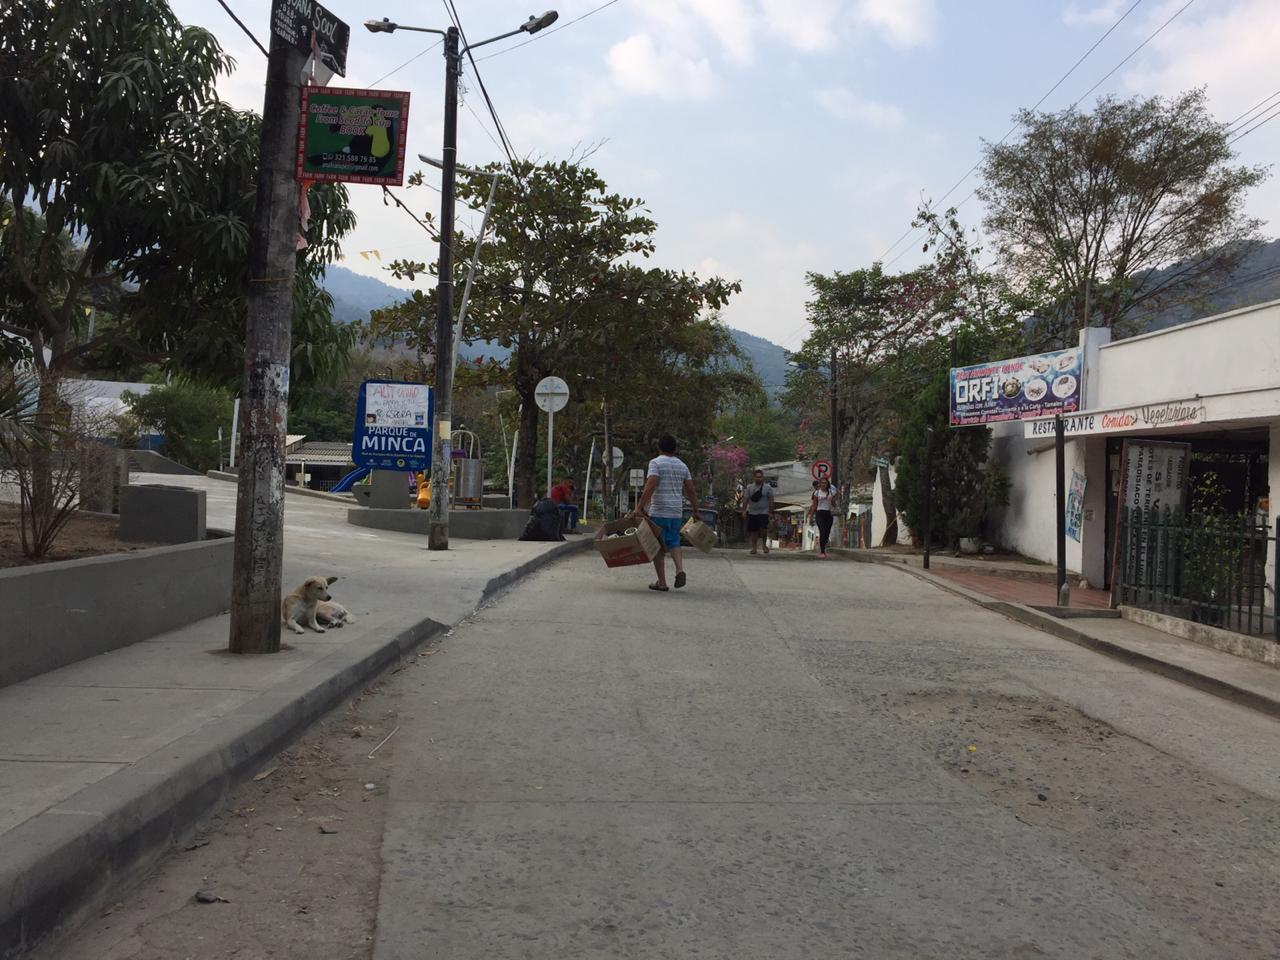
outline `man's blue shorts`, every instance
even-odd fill
[[[661,541],[668,551],[681,547],[680,532],[683,522],[680,518],[651,517],[652,522],[658,526],[661,534]]]

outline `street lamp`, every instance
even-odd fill
[[[557,11],[550,10],[539,16],[533,16],[514,30],[460,48],[460,31],[456,26],[440,29],[402,25],[385,19],[365,21],[365,27],[372,33],[393,33],[399,30],[443,35],[446,67],[443,149],[439,165],[442,172],[437,295],[435,402],[428,550],[448,550],[448,484],[451,461],[451,397],[455,356],[453,318],[453,246],[456,175],[458,82],[461,71],[461,57],[470,50],[521,33],[535,34],[556,21]]]

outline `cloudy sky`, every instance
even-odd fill
[[[981,140],[1004,137],[1015,108],[1033,105],[1135,2],[1132,0],[616,0],[558,0],[559,28],[516,50],[513,39],[477,50],[481,74],[518,154],[560,159],[581,145],[601,144],[590,160],[615,190],[644,198],[659,225],[657,263],[740,280],[744,290],[725,313],[729,324],[794,348],[804,336],[805,270],[857,269],[887,254],[899,269],[919,260],[918,244],[898,241],[921,199],[939,198],[977,162]],[[1136,7],[1045,102],[1044,110],[1066,107],[1102,81],[1084,104],[1103,94],[1170,94],[1203,84],[1218,118],[1230,121],[1280,88],[1280,4],[1273,0],[1195,0],[1132,58],[1102,80],[1188,0],[1139,0]],[[424,33],[369,34],[358,25],[370,16],[439,29],[448,23],[442,2],[328,0],[330,10],[353,25],[345,84],[412,91],[409,154],[440,154],[443,62],[438,47],[406,63],[436,41]],[[378,249],[384,259],[433,256],[433,243],[403,212],[384,206],[378,188],[350,187],[360,224],[346,242],[346,267],[380,276],[378,260],[359,253]],[[238,71],[223,83],[223,95],[238,106],[261,109],[264,59],[214,0],[170,0],[181,19],[211,28],[238,61]],[[554,0],[454,0],[472,41],[506,32]],[[460,121],[459,162],[479,164],[502,157],[468,65]],[[1280,118],[1238,141],[1241,161],[1267,164],[1280,148]],[[1280,235],[1280,176],[1251,196],[1250,212],[1268,221],[1267,234]],[[226,0],[265,44],[270,0]],[[438,208],[438,194],[422,188],[411,194],[419,208]],[[981,217],[976,199],[959,208],[967,223]],[[945,202],[964,200],[976,183],[970,177]],[[460,209],[461,220],[476,223],[479,217]]]

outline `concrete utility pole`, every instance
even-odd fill
[[[832,489],[838,491],[839,479],[839,445],[838,396],[837,373],[837,357],[836,350],[833,346],[831,351],[830,366],[830,387],[831,433],[830,443],[831,451],[831,469],[830,484]]]
[[[256,205],[249,246],[249,279],[245,362],[238,429],[241,454],[238,480],[229,647],[233,653],[274,653],[280,650],[285,454],[296,243],[299,226],[299,187],[294,175],[301,74],[306,56],[273,33],[271,38],[264,103]]]
[[[451,402],[453,371],[453,251],[457,140],[457,92],[460,67],[459,32],[455,26],[445,30],[444,47],[446,70],[439,243],[435,361],[435,424],[431,473],[431,498],[428,543],[429,550],[447,550],[449,545],[449,503],[448,484],[451,467]]]

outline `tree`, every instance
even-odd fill
[[[949,428],[949,379],[945,372],[935,375],[911,404],[899,428],[897,480],[894,489],[894,501],[912,530],[921,536],[928,493],[927,447],[933,445],[933,489],[932,538],[955,548],[961,537],[976,537],[982,534],[991,509],[1008,503],[1009,481],[1000,464],[987,462],[991,441],[991,430],[985,426]]]
[[[655,225],[640,200],[616,194],[591,168],[568,162],[535,164],[525,160],[499,182],[490,223],[493,237],[484,246],[463,336],[466,341],[492,341],[510,353],[505,360],[487,365],[474,382],[510,385],[519,397],[521,437],[537,437],[539,414],[533,393],[542,377],[555,374],[567,380],[576,402],[607,404],[612,418],[625,422],[639,444],[656,436],[656,419],[680,435],[685,448],[707,439],[724,391],[736,388],[742,375],[728,360],[738,361],[727,332],[712,316],[739,287],[717,278],[703,279],[688,273],[642,267],[636,262],[652,254]],[[433,346],[435,294],[430,291],[370,317],[374,337],[398,336],[421,352]],[[536,447],[522,441],[515,466],[518,501],[525,506],[533,499]],[[462,175],[458,187],[459,199],[478,207],[488,199],[491,177]],[[412,279],[431,270],[424,262],[398,261],[390,267],[397,277]],[[476,238],[455,233],[455,253],[460,264],[470,259]]]
[[[1045,301],[1038,346],[1069,346],[1076,327],[1088,325],[1118,326],[1142,308],[1154,309],[1175,296],[1187,296],[1233,269],[1246,253],[1261,224],[1243,213],[1244,194],[1267,175],[1263,167],[1234,166],[1227,126],[1209,116],[1203,89],[1170,98],[1101,99],[1089,114],[1072,107],[1057,113],[1018,112],[1015,120],[1025,132],[1017,142],[986,144],[979,195],[989,209],[984,223],[995,240],[998,257],[1022,291]]]
[[[171,459],[202,472],[218,467],[222,458],[217,431],[231,421],[232,399],[225,389],[208,387],[188,381],[178,380],[168,384],[157,385],[145,393],[123,392],[122,398],[140,428],[153,427],[164,439],[164,451]]]
[[[28,339],[42,383],[121,357],[140,357],[208,379],[235,382],[241,369],[249,220],[255,203],[259,116],[232,108],[217,98],[214,82],[232,66],[209,31],[180,24],[163,0],[121,0],[117,2],[18,0],[0,10],[0,191],[4,205],[0,234],[2,315],[0,329]],[[317,285],[324,265],[337,253],[339,237],[355,224],[341,187],[314,187],[295,293],[294,377],[300,381],[341,364],[352,335],[330,322],[331,299]]]

